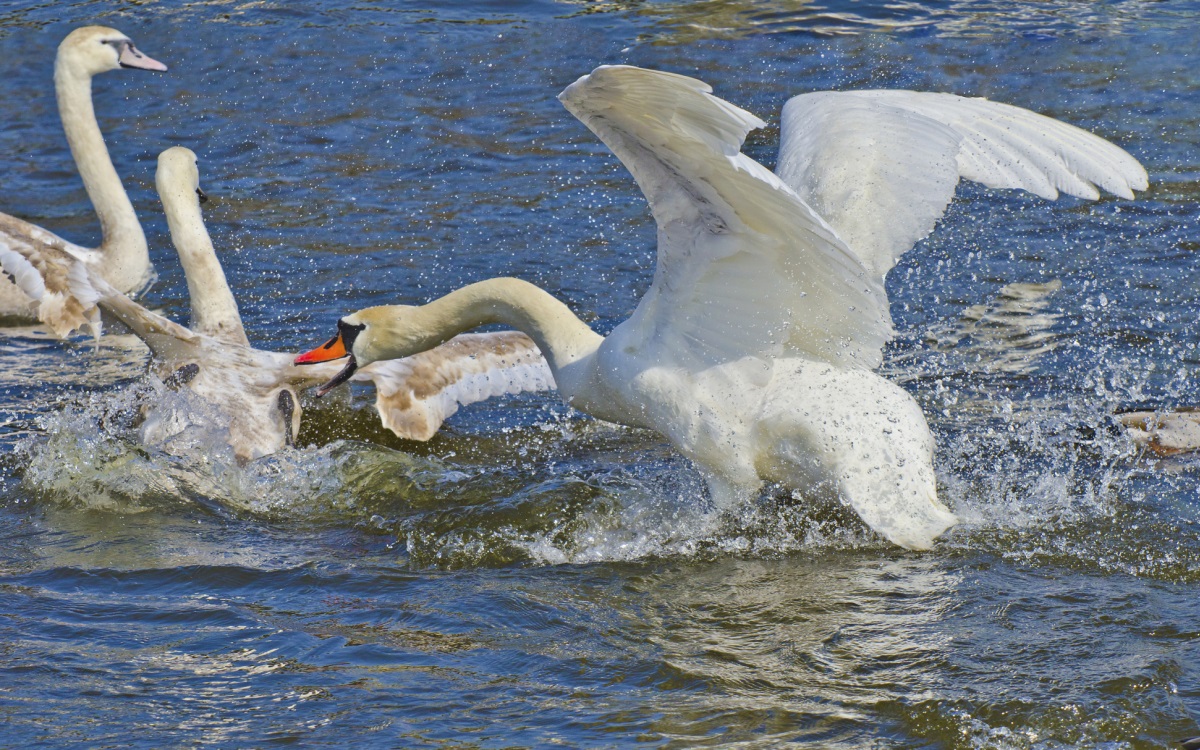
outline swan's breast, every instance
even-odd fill
[[[244,347],[215,346],[201,348],[185,361],[160,362],[158,373],[168,391],[163,398],[143,406],[142,440],[151,445],[186,438],[199,446],[208,445],[215,449],[220,444],[228,445],[239,460],[250,460],[279,451],[294,440],[300,420],[300,407],[296,394],[280,383],[278,364],[261,352]]]

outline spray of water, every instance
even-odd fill
[[[699,474],[649,433],[598,423],[568,411],[543,409],[535,424],[501,427],[502,437],[450,433],[418,452],[353,438],[291,449],[243,465],[226,443],[220,412],[186,389],[174,391],[152,377],[135,384],[81,398],[38,419],[37,433],[17,447],[24,486],[45,502],[124,513],[199,507],[215,514],[348,527],[389,540],[390,547],[417,568],[578,563],[664,558],[761,557],[886,547],[848,508],[770,487],[736,510],[721,512],[710,503]],[[1049,386],[1010,394],[969,384],[988,375],[981,367],[980,347],[994,347],[1006,337],[945,334],[942,356],[928,357],[914,387],[940,441],[936,462],[941,496],[963,521],[938,544],[943,553],[990,551],[1010,559],[1110,569],[1175,578],[1200,575],[1200,549],[1188,542],[1161,544],[1177,525],[1200,520],[1194,511],[1166,513],[1139,489],[1148,464],[1111,420],[1115,406],[1137,398],[1148,375],[1137,367],[1109,362],[1073,378],[1087,386],[1060,396]],[[1172,463],[1184,482],[1192,469],[1186,459]],[[157,407],[153,419],[143,419],[140,406],[151,399]]]

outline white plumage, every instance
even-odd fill
[[[1014,107],[948,95],[897,91],[810,94],[790,100],[784,111],[778,176],[739,152],[746,133],[764,122],[712,94],[702,81],[662,72],[617,66],[597,68],[560,94],[562,103],[604,141],[632,173],[649,203],[658,227],[658,257],[653,282],[631,317],[602,339],[554,298],[526,282],[501,278],[473,284],[426,305],[369,308],[342,318],[339,326],[350,361],[344,373],[376,360],[413,354],[477,325],[500,322],[527,332],[546,356],[565,401],[603,419],[657,430],[701,469],[719,506],[733,505],[770,480],[809,493],[831,493],[853,507],[868,525],[898,545],[922,550],[957,520],[937,498],[932,460],[934,439],[916,402],[907,392],[872,372],[892,331],[883,278],[901,254],[933,228],[962,177],[996,187],[1021,187],[1051,198],[1060,190],[1096,198],[1096,185],[1125,197],[1146,186],[1146,173],[1130,155],[1094,135]]]
[[[1005,104],[942,93],[880,90],[812,93],[791,98],[783,108],[778,168],[779,177],[824,218],[870,270],[882,279],[902,254],[930,232],[952,199],[960,177],[993,188],[1022,189],[1053,201],[1061,192],[1087,199],[1099,199],[1098,186],[1125,199],[1133,199],[1132,190],[1147,188],[1147,175],[1139,163],[1122,149],[1085,131],[1024,109]]]

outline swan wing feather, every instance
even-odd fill
[[[802,199],[814,208],[873,272],[881,279],[904,252],[930,233],[950,202],[960,178],[1003,189],[1022,189],[1052,201],[1062,192],[1085,199],[1098,199],[1100,188],[1125,199],[1148,186],[1147,173],[1134,157],[1112,143],[1076,127],[1013,105],[943,93],[876,90],[810,93],[791,98],[783,109],[777,173]]]
[[[462,406],[499,396],[554,389],[555,384],[549,368],[534,342],[523,333],[512,331],[476,334],[462,334],[435,348],[403,359],[379,361],[363,367],[352,379],[372,382],[376,390],[376,407],[383,425],[400,437],[423,441],[432,438],[443,422]]]
[[[0,236],[0,267],[8,277],[33,303],[32,308],[38,319],[49,327],[56,335],[64,337],[77,330],[87,330],[97,338],[101,332],[100,312],[97,303],[101,295],[84,261],[64,250],[30,237],[21,238]]]
[[[679,75],[624,66],[603,66],[572,84],[558,97],[568,109],[598,136],[631,172],[648,201],[658,227],[657,263],[653,283],[628,321],[616,333],[626,351],[646,345],[687,368],[698,369],[751,357],[766,361],[782,356],[801,356],[841,365],[878,366],[882,345],[892,333],[884,289],[833,231],[793,189],[739,150],[748,131],[765,124],[755,116],[711,94],[707,83]]]
[[[66,337],[77,331],[88,330],[97,338],[102,330],[101,307],[113,315],[147,343],[156,354],[171,341],[194,342],[199,338],[187,329],[131,300],[102,278],[87,262],[68,250],[31,239],[17,240],[0,238],[0,266],[26,295],[35,301],[37,318],[59,336]]]

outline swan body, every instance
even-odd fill
[[[108,27],[90,26],[73,30],[60,44],[56,57],[54,78],[60,116],[69,145],[89,197],[100,221],[103,239],[98,249],[85,248],[70,242],[43,228],[18,218],[0,213],[0,237],[9,248],[24,243],[35,243],[54,247],[73,255],[121,292],[135,292],[151,281],[152,273],[145,236],[129,199],[111,161],[96,119],[91,96],[91,77],[107,71],[125,67],[164,72],[167,66],[142,54],[124,34]],[[0,317],[26,319],[35,318],[36,304],[10,280],[0,278]]]
[[[250,347],[234,298],[203,223],[199,202],[203,200],[195,154],[176,146],[160,154],[156,182],[174,242],[187,279],[191,301],[191,323],[187,329],[129,299],[73,255],[53,246],[28,243],[17,249],[6,248],[0,238],[0,264],[39,305],[40,319],[62,336],[86,327],[99,334],[101,308],[120,321],[147,344],[153,355],[152,368],[168,388],[186,388],[206,403],[205,421],[215,421],[239,460],[251,460],[293,444],[299,430],[301,414],[298,392],[336,376],[339,365],[295,366],[290,355]],[[528,337],[512,331],[462,336],[419,356],[399,361],[383,361],[358,373],[355,379],[376,385],[376,407],[385,426],[401,437],[427,441],[460,405],[503,394],[554,387],[543,359]],[[168,400],[146,405],[140,428],[143,442],[160,445],[196,425],[197,418],[186,401]]]
[[[913,92],[826,92],[795,97],[784,106],[778,175],[739,153],[746,134],[764,122],[718,97],[701,80],[625,66],[605,66],[571,84],[558,98],[623,161],[647,197],[658,227],[658,258],[653,282],[633,313],[606,338],[598,336],[548,293],[515,279],[492,279],[462,288],[426,305],[368,308],[340,319],[338,339],[297,359],[320,362],[348,355],[343,377],[378,359],[412,355],[478,325],[499,322],[529,333],[547,359],[560,392],[568,404],[603,419],[657,430],[699,467],[718,506],[730,506],[770,481],[804,492],[828,493],[849,504],[869,526],[903,548],[925,549],[957,519],[937,498],[933,464],[934,439],[916,401],[907,392],[873,372],[893,331],[882,280],[901,254],[934,228],[961,178],[1056,197],[1059,191],[1095,199],[1098,186],[1125,198],[1147,185],[1145,170],[1126,152],[1094,135],[1016,107],[950,95]]]

